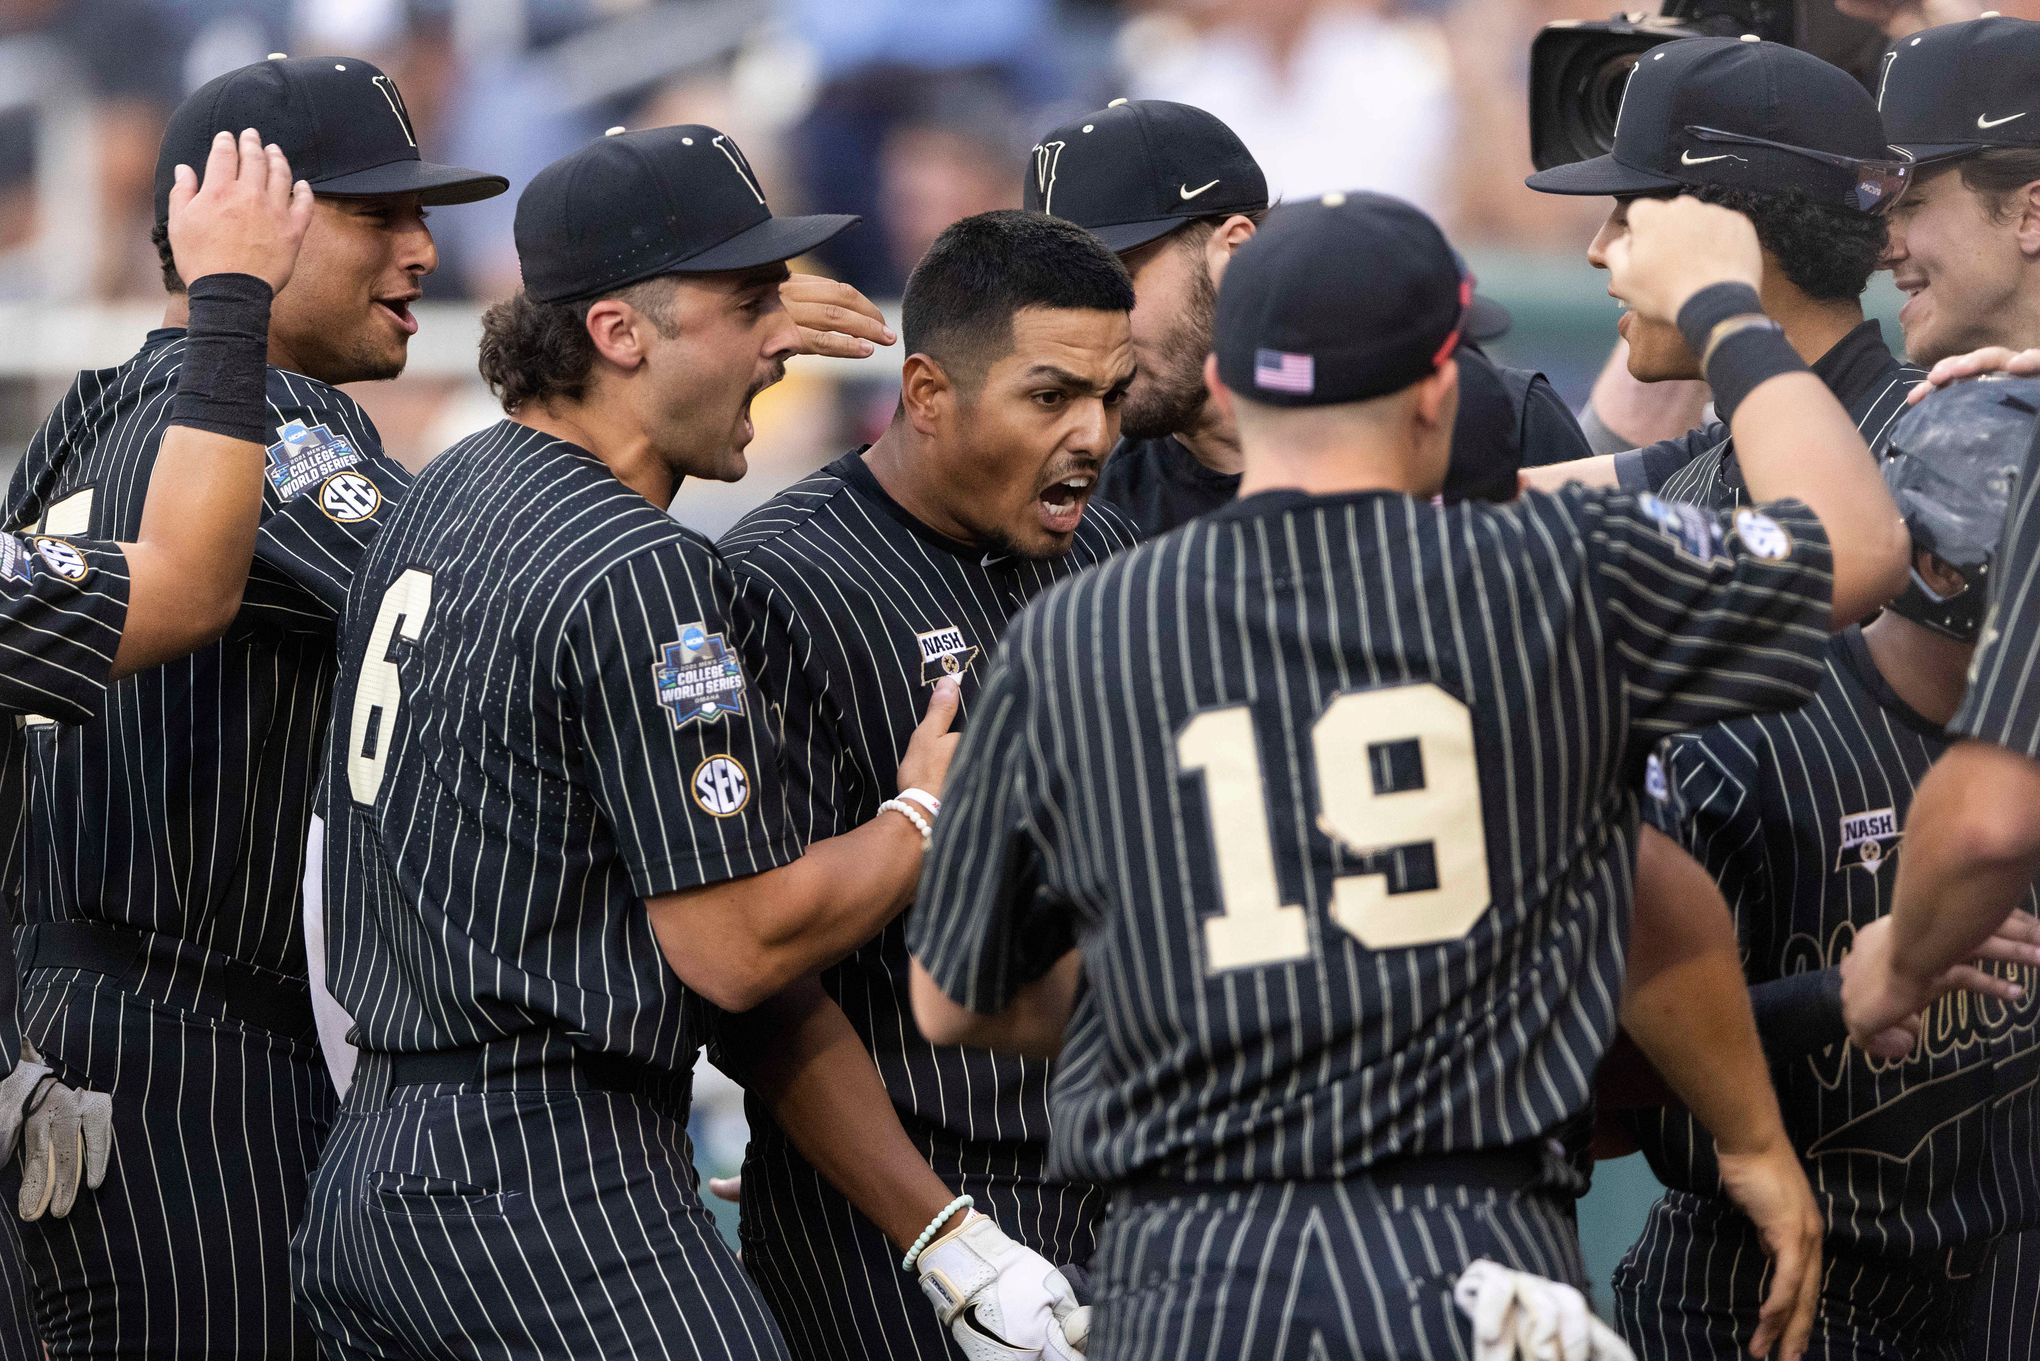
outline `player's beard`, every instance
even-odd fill
[[[1217,289],[1208,272],[1200,267],[1193,272],[1190,294],[1177,321],[1157,344],[1152,368],[1142,372],[1121,407],[1121,435],[1128,440],[1145,440],[1187,432],[1196,428],[1208,397],[1203,370],[1213,337]]]

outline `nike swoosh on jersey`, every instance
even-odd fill
[[[1182,200],[1187,201],[1195,198],[1214,187],[1220,182],[1217,178],[1194,190],[1185,185],[1179,186],[1179,193]]]
[[[2022,112],[1996,119],[1988,119],[1980,114],[1976,121],[1976,126],[1981,130],[1990,129],[2026,116],[2026,112]]]
[[[1681,159],[1681,164],[1687,166],[1694,166],[1730,158],[1728,153],[1700,158],[1691,157],[1690,152],[1682,152]]]

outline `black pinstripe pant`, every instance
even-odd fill
[[[28,1284],[22,1260],[14,1201],[0,1196],[0,1361],[38,1361],[42,1354],[40,1344],[34,1333]]]
[[[682,1108],[577,1083],[572,1072],[492,1075],[486,1085],[389,1086],[387,1056],[363,1053],[331,1142],[313,1181],[310,1209],[290,1253],[300,1295],[328,1358],[683,1358],[779,1361],[787,1355],[765,1307],[698,1198]]]
[[[1971,1290],[1971,1312],[1967,1336],[1977,1344],[1971,1354],[1997,1361],[2040,1361],[2040,1229],[2003,1238],[1997,1245],[1985,1277]]]
[[[1474,1259],[1485,1258],[1584,1289],[1585,1277],[1569,1197],[1544,1190],[1510,1191],[1484,1186],[1355,1181],[1260,1183],[1235,1189],[1115,1196],[1102,1228],[1095,1266],[1099,1301],[1088,1355],[1091,1361],[1322,1361],[1329,1356],[1369,1361],[1464,1361],[1471,1356],[1471,1330],[1452,1301],[1452,1285]]]
[[[146,1357],[156,1361],[313,1357],[313,1341],[291,1301],[286,1245],[302,1211],[309,1176],[337,1102],[315,1042],[292,1039],[119,990],[105,979],[72,970],[30,969],[21,989],[24,1030],[65,1081],[112,1094],[114,1139],[107,1179],[98,1192],[82,1191],[72,1214],[20,1226],[36,1326],[52,1357]],[[18,1162],[0,1190],[10,1204],[19,1184]]]
[[[1768,1279],[1768,1262],[1750,1221],[1725,1200],[1669,1190],[1651,1210],[1643,1234],[1622,1261],[1614,1280],[1617,1322],[1637,1356],[1674,1361],[1728,1361],[1746,1354]],[[1993,1344],[1973,1335],[1972,1326],[1992,1332],[1993,1322],[1979,1306],[1979,1293],[1993,1278],[1992,1251],[1986,1246],[1968,1251],[1975,1264],[1950,1266],[1946,1252],[1905,1259],[1878,1259],[1828,1251],[1808,1361],[2007,1361],[2024,1353],[2009,1350],[2016,1325],[2008,1310]],[[2027,1316],[2037,1307],[2029,1295],[2023,1302]],[[2023,1334],[2030,1350],[2030,1318]]]
[[[778,1136],[753,1138],[744,1166],[742,1237],[745,1264],[770,1304],[795,1361],[949,1361],[962,1358],[919,1287],[917,1275],[900,1269],[900,1251]],[[1042,1171],[1044,1151],[1030,1145],[947,1149],[923,1141],[932,1167],[959,1194],[972,1195],[975,1209],[994,1218],[1006,1233],[1058,1265],[1089,1262],[1101,1198],[1095,1188],[1050,1182]]]

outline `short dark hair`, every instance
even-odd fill
[[[484,312],[478,362],[479,372],[506,412],[514,414],[527,404],[562,399],[574,401],[583,397],[598,354],[585,324],[591,308],[606,298],[622,298],[648,317],[662,334],[670,335],[672,286],[677,276],[664,275],[581,301],[553,303],[534,301],[521,289],[508,300],[494,304]]]
[[[1801,188],[1761,191],[1706,184],[1686,191],[1703,200],[1737,211],[1753,221],[1760,244],[1778,261],[1788,280],[1800,291],[1817,300],[1838,301],[1861,297],[1888,244],[1885,218],[1842,205],[1817,200]]]
[[[1965,187],[1987,199],[1991,216],[2002,225],[2015,219],[2019,211],[2016,201],[2019,192],[2027,185],[2040,180],[2040,148],[2013,147],[1988,149],[1963,158],[1957,164]]]
[[[173,294],[180,294],[186,291],[185,284],[178,272],[168,233],[167,222],[158,220],[151,228],[150,239],[158,254],[165,290]]]
[[[963,388],[972,389],[996,357],[1010,349],[1015,314],[1028,307],[1130,312],[1134,304],[1133,284],[1117,257],[1091,233],[1064,220],[1019,210],[999,210],[963,218],[943,231],[911,273],[902,299],[902,332],[906,351],[932,356]]]

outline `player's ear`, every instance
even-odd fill
[[[645,333],[651,329],[651,321],[620,297],[603,298],[591,306],[584,324],[599,356],[627,372],[634,370],[643,363],[645,355]]]
[[[1944,599],[1949,599],[1959,595],[1967,589],[1968,584],[1964,577],[1951,566],[1937,556],[1925,550],[1916,550],[1914,556],[1914,568],[1934,593]]]
[[[1237,418],[1233,396],[1219,378],[1216,356],[1208,354],[1205,359],[1203,376],[1207,390],[1212,396],[1214,407],[1221,421],[1227,426],[1237,428]]]
[[[1416,412],[1421,423],[1428,427],[1440,426],[1456,415],[1459,379],[1459,371],[1456,358],[1448,358],[1437,370],[1417,383]]]
[[[938,435],[944,411],[954,397],[954,384],[939,362],[922,352],[908,356],[903,365],[901,385],[901,405],[907,421],[917,434],[930,437]]]
[[[1234,214],[1225,219],[1207,238],[1205,254],[1207,269],[1215,286],[1220,281],[1234,251],[1255,235],[1257,229],[1253,220],[1244,214]]]

